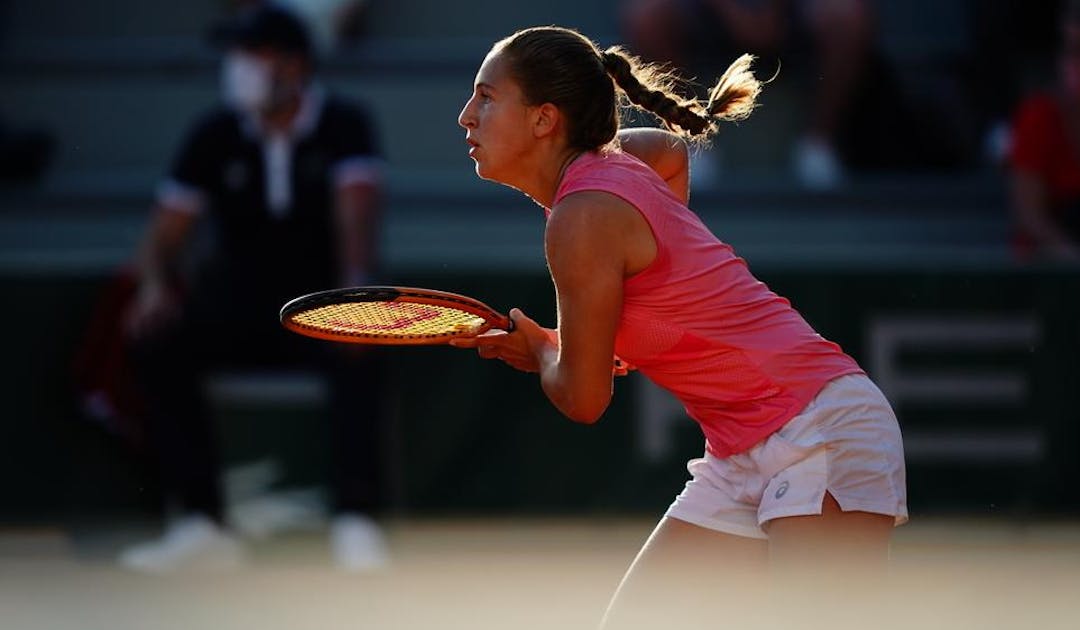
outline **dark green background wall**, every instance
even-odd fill
[[[909,457],[910,498],[912,511],[985,513],[1005,511],[1064,512],[1080,509],[1080,431],[1077,427],[1080,378],[1076,357],[1080,342],[1080,274],[1024,269],[977,271],[799,270],[762,271],[759,275],[794,304],[820,332],[869,365],[869,329],[883,318],[930,316],[968,322],[991,316],[1034,321],[1037,336],[1025,346],[919,349],[899,354],[899,367],[923,372],[957,369],[972,373],[1012,370],[1026,383],[1023,397],[1008,403],[974,400],[958,403],[897,402],[904,433],[930,435],[951,429],[968,435],[1030,433],[1040,438],[1036,455],[1026,459]],[[392,353],[390,468],[395,510],[407,513],[500,514],[659,512],[685,481],[684,460],[701,454],[702,437],[690,420],[673,425],[671,447],[658,460],[643,456],[636,413],[638,377],[617,380],[615,402],[598,425],[581,427],[558,416],[531,377],[452,348],[403,348]],[[99,277],[0,277],[6,304],[0,323],[8,333],[8,360],[3,363],[3,420],[0,424],[0,517],[23,522],[154,510],[158,490],[143,460],[79,414],[70,389],[70,362],[106,279]],[[279,404],[218,409],[218,422],[227,458],[235,462],[274,452],[286,463],[288,480],[320,483],[325,473],[323,433],[318,409]],[[549,282],[542,274],[442,274],[396,278],[399,282],[472,294],[500,307],[519,306],[545,324],[552,324],[553,303]]]

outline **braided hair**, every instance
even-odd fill
[[[510,71],[521,88],[526,101],[533,105],[550,102],[566,112],[569,145],[580,150],[597,150],[615,139],[619,126],[619,106],[624,102],[657,116],[668,129],[690,140],[706,140],[718,131],[720,122],[744,120],[753,110],[762,84],[751,72],[753,56],[743,54],[725,71],[711,90],[706,103],[679,93],[683,83],[675,74],[658,65],[643,62],[620,47],[612,47],[602,51],[590,40],[576,31],[560,27],[549,26],[524,29],[495,44],[493,50],[508,59]]]

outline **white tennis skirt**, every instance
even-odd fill
[[[893,516],[897,525],[907,521],[905,470],[902,441],[898,422],[886,398],[867,376],[860,374],[840,377],[828,383],[802,412],[770,436],[747,451],[721,459],[708,453],[686,465],[692,476],[665,515],[713,530],[752,538],[768,538],[762,526],[775,518],[820,514],[826,491],[833,496],[843,511],[860,511]]]

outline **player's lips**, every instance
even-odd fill
[[[473,157],[475,153],[477,148],[479,148],[479,144],[475,141],[470,138],[466,138],[466,142],[469,148],[468,156]]]

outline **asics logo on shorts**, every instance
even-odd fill
[[[785,495],[789,488],[789,482],[785,480],[780,485],[774,494],[774,498],[779,499]]]

